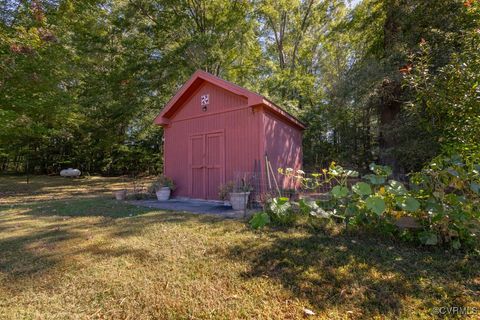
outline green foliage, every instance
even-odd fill
[[[336,198],[343,198],[347,196],[349,192],[349,189],[343,186],[334,186],[331,191],[332,195]]]
[[[254,214],[249,222],[250,226],[254,229],[261,229],[267,225],[271,222],[269,214],[264,212],[259,212]]]
[[[406,195],[408,191],[402,183],[394,180],[390,180],[387,186],[385,187],[387,192],[393,194],[397,196],[401,196]]]
[[[387,178],[389,176],[393,173],[392,170],[389,166],[386,166],[378,165],[374,163],[371,163],[369,167],[372,172],[376,175],[378,176]]]
[[[310,177],[305,177],[305,173],[301,170],[297,170],[297,172],[290,168],[283,169],[279,167],[278,172],[283,175],[290,179],[294,179],[302,185],[302,188],[309,190],[320,188],[324,186],[333,184],[340,186],[335,189],[335,193],[340,196],[344,196],[345,190],[339,187],[346,185],[347,180],[351,178],[355,178],[359,176],[359,172],[352,170],[347,170],[333,162],[331,162],[330,166],[326,169],[324,169],[320,172],[311,174]]]
[[[478,233],[480,229],[480,196],[476,190],[470,186],[480,183],[480,173],[478,165],[470,162],[465,162],[457,155],[449,157],[437,157],[422,171],[412,175],[412,180],[414,184],[417,198],[422,202],[425,209],[421,216],[428,224],[430,231],[436,234],[439,243],[450,243],[456,246],[461,244],[472,245],[478,241]]]
[[[366,208],[370,210],[379,216],[384,212],[386,208],[386,204],[383,198],[382,198],[378,196],[370,196],[365,200]]]
[[[456,0],[422,1],[409,0],[399,1],[363,0],[353,8],[345,1],[230,1],[226,0],[198,1],[147,0],[139,1],[27,1],[0,1],[0,161],[17,161],[16,170],[25,170],[27,163],[37,172],[54,172],[66,166],[79,167],[82,171],[114,174],[141,171],[159,174],[162,167],[162,129],[153,125],[152,120],[178,88],[197,69],[202,69],[265,95],[308,123],[304,138],[304,158],[307,167],[325,166],[333,160],[364,171],[373,160],[391,164],[396,174],[417,171],[441,151],[456,152],[467,158],[479,154],[478,76],[479,65],[478,0],[467,6]],[[385,175],[374,172],[366,178],[371,185],[384,185]],[[331,175],[344,173],[330,170]]]
[[[371,194],[372,192],[370,185],[364,182],[359,182],[352,186],[352,191],[361,196],[367,196]]]
[[[154,193],[158,191],[162,188],[166,187],[171,188],[169,189],[173,191],[177,188],[176,187],[173,180],[163,175],[160,175],[149,187],[148,189],[150,193]]]
[[[300,199],[298,202],[298,206],[299,210],[297,212],[308,217],[322,220],[323,219],[341,218],[335,215],[334,211],[325,209],[321,206],[315,201],[311,200]]]
[[[406,196],[397,200],[397,203],[398,207],[404,211],[410,212],[414,212],[418,210],[420,207],[420,202],[414,198],[410,196]]]
[[[367,175],[362,178],[367,179],[368,179],[371,184],[377,185],[381,185],[385,183],[386,179],[384,176],[382,176],[374,174],[369,174]]]
[[[55,172],[67,165],[79,168],[83,171],[110,174],[143,172],[158,173],[162,167],[162,129],[153,124],[154,118],[182,82],[197,69],[203,69],[244,85],[254,85],[259,48],[254,39],[256,26],[251,19],[253,8],[251,2],[218,0],[198,5],[188,1],[90,1],[73,4],[70,0],[60,1],[26,1],[0,6],[0,160],[22,162],[12,169],[26,171],[26,162],[38,173]]]
[[[457,153],[466,159],[477,162],[480,155],[480,148],[478,142],[480,138],[480,110],[479,106],[480,88],[480,57],[479,53],[480,47],[480,34],[478,30],[478,18],[480,14],[480,3],[474,1],[471,6],[465,8],[464,27],[461,37],[457,39],[458,52],[452,54],[448,62],[438,68],[436,67],[434,51],[437,44],[425,41],[420,44],[418,52],[412,58],[415,67],[412,72],[405,76],[405,85],[412,89],[412,98],[408,108],[409,112],[420,114],[424,117],[424,128],[435,135],[445,154]]]
[[[289,173],[298,179],[306,190],[316,188],[322,182],[311,182],[321,178],[338,183],[330,191],[331,199],[322,201],[309,201],[301,200],[297,203],[288,203],[286,198],[276,200],[274,210],[279,213],[296,212],[308,215],[315,218],[341,220],[351,227],[371,229],[406,240],[419,242],[425,245],[445,245],[454,248],[478,246],[480,228],[480,196],[478,187],[480,183],[480,165],[465,162],[458,156],[436,158],[423,170],[412,175],[410,191],[402,182],[387,179],[393,172],[388,166],[370,165],[372,173],[364,176],[365,181],[358,182],[349,187],[347,179],[340,178],[339,170],[344,176],[348,171],[334,164],[320,173],[313,173],[311,178],[304,174],[296,175]],[[339,180],[334,180],[328,177],[335,177]],[[300,210],[294,210],[297,205]]]
[[[289,198],[282,197],[272,198],[267,212],[270,217],[272,223],[276,225],[285,226],[292,226],[296,221],[298,216],[295,212],[292,205],[289,200]]]
[[[113,174],[141,171],[155,173],[161,168],[161,129],[153,127],[152,118],[159,108],[158,98],[152,98],[151,90],[157,85],[144,82],[149,76],[144,64],[147,56],[134,32],[127,32],[128,25],[122,17],[126,16],[123,5],[117,1],[106,6],[100,1],[92,1],[73,5],[70,1],[53,2],[49,1],[24,1],[14,6],[4,15],[0,16],[0,119],[0,150],[4,150],[5,161],[21,161],[19,168],[25,171],[27,161],[31,170],[40,173],[55,172],[65,166],[75,166],[86,172],[98,172]]]
[[[438,243],[438,238],[436,234],[430,231],[424,231],[420,233],[419,234],[419,240],[425,245],[437,245]]]
[[[305,135],[305,151],[306,163],[316,166],[324,166],[331,161],[337,161],[354,168],[365,169],[371,161],[379,161],[390,165],[396,173],[406,173],[419,170],[442,150],[446,148],[479,148],[474,143],[464,146],[462,132],[466,130],[469,142],[478,141],[478,130],[475,86],[478,81],[478,21],[480,4],[474,0],[468,8],[457,0],[421,1],[411,0],[397,1],[363,0],[347,16],[337,15],[336,27],[325,39],[322,44],[325,64],[321,65],[324,95],[322,100],[305,111],[304,118],[310,124]],[[424,69],[417,59],[427,44],[430,49],[428,53],[428,67]],[[416,81],[404,81],[411,75],[416,75]],[[370,183],[384,183],[375,180]]]

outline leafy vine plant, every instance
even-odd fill
[[[295,171],[290,168],[283,169],[279,168],[278,172],[291,179],[295,179],[299,184],[301,190],[308,192],[318,190],[330,189],[329,194],[333,195],[337,200],[335,204],[331,203],[326,205],[328,201],[321,202],[307,199],[301,199],[298,204],[301,213],[306,214],[313,217],[330,219],[331,218],[343,219],[348,222],[348,209],[349,194],[348,183],[349,179],[360,177],[358,171],[346,169],[339,165],[335,162],[331,162],[328,168],[324,168],[319,172],[312,173],[307,177],[304,171],[300,170]]]
[[[317,190],[326,186],[334,185],[346,187],[349,178],[355,178],[359,176],[359,172],[352,170],[347,170],[333,162],[332,161],[328,169],[323,169],[319,172],[311,173],[309,178],[303,170],[295,170],[291,168],[279,168],[278,172],[288,178],[297,180],[301,184],[301,189],[306,190]]]
[[[416,212],[421,204],[409,194],[405,186],[400,182],[387,179],[392,173],[391,167],[383,166],[372,163],[369,167],[372,173],[362,176],[363,181],[359,181],[349,187],[348,183],[349,179],[360,177],[357,171],[345,169],[334,162],[327,169],[323,169],[321,174],[312,174],[312,178],[306,178],[301,175],[296,176],[305,190],[314,189],[326,185],[333,186],[327,194],[331,198],[323,201],[302,200],[299,205],[303,212],[322,218],[339,218],[344,220],[346,227],[350,224],[359,225],[379,225],[387,221],[393,224],[395,218],[399,218],[396,210],[407,212]]]
[[[296,180],[303,191],[328,190],[322,199],[313,200],[308,197],[294,201],[281,197],[271,199],[266,210],[252,219],[251,223],[254,228],[260,228],[269,223],[292,225],[300,215],[305,215],[321,219],[342,220],[347,227],[376,230],[394,237],[427,245],[447,245],[454,248],[477,246],[480,232],[480,165],[464,163],[459,156],[439,157],[421,171],[411,174],[409,189],[401,182],[388,178],[393,174],[390,167],[372,163],[369,167],[371,172],[361,177],[357,171],[347,170],[333,162],[325,169],[308,175],[303,171],[289,168],[277,170],[285,177]],[[358,181],[351,181],[352,177]]]

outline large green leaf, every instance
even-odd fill
[[[425,210],[431,214],[441,214],[444,212],[444,208],[441,202],[437,201],[437,199],[433,197],[431,197],[425,201]]]
[[[436,234],[428,231],[424,231],[426,232],[422,232],[419,236],[419,239],[423,244],[428,245],[436,245],[438,242],[438,238]]]
[[[480,193],[480,184],[476,183],[477,182],[473,182],[470,184],[470,188],[473,192],[477,193]]]
[[[352,170],[346,170],[345,172],[345,176],[350,177],[358,177],[359,175],[360,174],[356,171]]]
[[[355,216],[358,212],[358,208],[356,204],[354,203],[350,203],[347,207],[345,211],[345,214],[348,216]]]
[[[290,209],[291,205],[288,198],[284,197],[278,197],[280,198],[275,198],[273,199],[271,204],[270,205],[270,209],[276,214],[282,215],[287,213]]]
[[[408,196],[398,199],[397,204],[402,210],[410,212],[414,212],[418,210],[420,207],[420,202],[414,198],[410,196]]]
[[[461,245],[460,241],[459,240],[456,240],[452,241],[452,248],[456,250],[460,249]]]
[[[457,170],[456,170],[452,168],[448,168],[447,171],[449,173],[453,176],[458,178],[459,176],[460,178],[460,175]]]
[[[324,218],[326,219],[331,218],[332,213],[331,211],[327,211],[322,208],[318,207],[316,209],[311,211],[309,214],[312,216],[319,218]]]
[[[407,190],[404,185],[400,182],[394,180],[390,180],[389,183],[389,184],[386,188],[387,192],[391,193],[395,195],[400,196],[405,195],[407,192]]]
[[[343,198],[347,196],[349,191],[347,187],[341,186],[334,186],[331,191],[332,195],[336,198]]]
[[[359,182],[352,186],[352,190],[359,195],[363,196],[370,195],[372,192],[370,185],[364,182]]]
[[[370,196],[365,201],[367,208],[378,215],[380,215],[384,212],[386,208],[386,204],[384,200],[380,197],[378,196]]]
[[[479,173],[480,175],[480,165],[476,164],[472,167],[474,167],[473,172],[473,173],[478,175]]]
[[[258,212],[260,213],[256,213],[249,222],[250,226],[255,229],[259,229],[270,223],[270,218],[268,214],[264,212]]]
[[[321,218],[328,218],[330,217],[330,213],[326,211],[322,208],[318,206],[318,204],[314,201],[307,201],[303,199],[302,198],[299,202],[299,206],[302,213]]]
[[[378,175],[386,177],[390,176],[392,174],[392,170],[391,167],[387,166],[378,165],[374,163],[371,163],[369,167],[371,171]]]
[[[368,179],[370,182],[371,183],[375,185],[380,185],[385,183],[386,179],[384,176],[372,174],[368,174],[363,177],[364,179]]]
[[[298,203],[299,205],[300,211],[304,214],[311,214],[309,213],[313,210],[315,210],[319,207],[318,206],[315,201],[308,201],[304,199],[300,199]]]

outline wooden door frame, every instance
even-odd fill
[[[224,184],[225,182],[226,153],[225,144],[225,134],[224,130],[219,130],[221,131],[217,131],[206,133],[205,136],[205,145],[207,149],[208,147],[208,137],[211,136],[216,136],[220,137],[221,140],[220,145],[220,166],[218,167],[209,167],[207,161],[205,163],[205,172],[209,173],[208,172],[208,169],[212,169],[219,168],[220,170],[220,184]],[[207,186],[208,188],[207,180],[205,180],[206,185],[205,192],[206,194],[205,199],[209,195]],[[205,150],[206,158],[207,158],[209,150]]]
[[[193,198],[193,152],[192,148],[194,139],[201,137],[202,141],[202,163],[200,167],[194,169],[202,169],[203,179],[203,190],[202,197],[205,198],[205,191],[206,193],[205,186],[205,159],[206,139],[206,135],[202,134],[194,134],[189,136],[188,153],[188,174],[189,196]]]
[[[226,157],[226,151],[225,144],[226,146],[225,129],[196,133],[189,136],[188,151],[188,183],[189,187],[188,190],[189,194],[193,199],[193,177],[192,173],[193,169],[193,157],[192,142],[194,138],[201,137],[203,142],[202,151],[203,149],[202,160],[202,165],[199,167],[203,169],[203,190],[202,199],[207,199],[207,165],[206,161],[207,153],[207,136],[216,134],[220,135],[223,139],[221,146],[223,151],[222,157],[223,165],[221,171],[221,184],[225,183]]]

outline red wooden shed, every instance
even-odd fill
[[[264,97],[201,70],[195,72],[170,101],[156,118],[155,123],[164,127],[164,174],[173,179],[177,187],[174,196],[204,199],[217,199],[220,185],[238,178],[242,173],[249,174],[255,173],[258,178],[257,189],[267,187],[266,155],[275,172],[280,167],[290,167],[296,170],[301,168],[302,160],[302,131],[306,128],[300,121]]]

